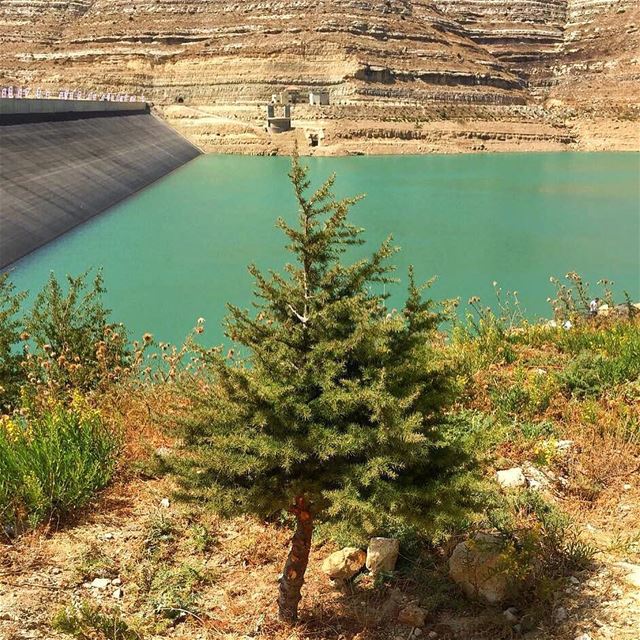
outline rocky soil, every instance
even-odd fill
[[[437,561],[422,573],[406,571],[418,559],[402,549],[403,578],[378,580],[364,573],[356,583],[340,584],[330,580],[332,546],[315,546],[304,590],[302,624],[295,629],[281,627],[276,621],[274,594],[288,540],[285,529],[246,519],[222,522],[196,508],[166,499],[174,489],[167,480],[131,479],[112,488],[78,521],[52,534],[41,532],[0,548],[0,640],[61,640],[70,637],[53,629],[52,620],[61,611],[83,602],[97,606],[133,627],[143,626],[145,640],[183,639],[188,640],[248,640],[252,638],[275,640],[390,640],[426,638],[433,640],[494,640],[522,636],[529,640],[637,640],[640,623],[640,565],[621,544],[626,526],[638,520],[637,485],[624,492],[616,507],[622,527],[616,532],[601,523],[583,524],[588,535],[602,550],[593,569],[571,576],[557,592],[553,609],[545,613],[547,622],[521,636],[516,627],[523,614],[504,605],[477,605],[463,597]],[[185,609],[163,619],[163,607]],[[364,560],[364,553],[356,561],[358,571]],[[435,611],[429,611],[428,602],[435,604]]]
[[[288,152],[296,140],[303,151],[323,154],[586,149],[640,150],[638,123],[640,108],[640,8],[635,0],[520,0],[516,2],[467,0],[284,1],[244,2],[169,0],[98,0],[40,1],[13,0],[0,5],[0,83],[53,89],[76,88],[84,91],[144,93],[162,115],[205,150],[259,154]],[[328,89],[332,103],[327,107],[294,106],[294,133],[272,136],[265,132],[265,104],[285,87],[295,87],[303,98],[310,89]],[[311,133],[318,138],[319,147],[310,147]]]

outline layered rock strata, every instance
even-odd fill
[[[495,134],[494,117],[520,137],[496,141],[496,147],[520,149],[531,148],[587,148],[586,138],[620,117],[625,128],[637,119],[640,99],[638,64],[640,10],[635,0],[390,0],[295,0],[232,2],[221,0],[11,0],[0,5],[0,82],[51,88],[77,88],[84,91],[142,93],[182,131],[210,150],[262,153],[282,152],[297,134],[305,146],[311,138],[302,132],[316,129],[320,153],[370,152],[379,131],[409,152],[419,148],[458,151],[461,147],[449,137],[453,118],[462,119],[462,127],[472,138]],[[299,132],[275,141],[264,132],[266,102],[292,86],[303,101],[310,90],[329,91],[331,106],[314,110],[301,105],[294,106],[294,125]],[[432,130],[434,145],[415,142],[427,130]],[[424,130],[409,141],[407,131],[415,124]],[[561,122],[562,136],[551,135]],[[474,150],[475,144],[462,145],[462,150]],[[398,117],[410,126],[399,126]]]

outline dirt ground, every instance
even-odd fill
[[[320,570],[321,560],[334,549],[324,545],[313,549],[301,606],[302,620],[296,629],[277,624],[275,602],[277,581],[288,545],[287,528],[246,519],[223,523],[197,506],[174,501],[171,480],[133,477],[110,488],[73,522],[43,530],[0,547],[0,639],[5,640],[51,640],[69,637],[52,630],[53,615],[74,603],[91,602],[120,614],[130,625],[145,627],[144,638],[197,640],[262,638],[267,639],[396,640],[420,637],[466,640],[518,637],[504,621],[501,609],[484,608],[465,601],[446,577],[446,554],[436,557],[426,573],[411,571],[416,558],[402,554],[398,576],[376,584],[367,576],[340,593]],[[593,525],[585,519],[580,525],[600,550],[594,568],[571,577],[555,597],[558,604],[551,622],[524,634],[528,639],[633,640],[640,638],[640,550],[637,527],[640,518],[639,487],[635,477],[609,506],[610,512],[593,513]],[[429,609],[429,601],[434,606],[426,627],[419,631],[396,623],[392,611],[397,602],[417,602]],[[163,607],[180,609],[179,614],[164,618]],[[105,587],[91,586],[95,578],[113,581]]]

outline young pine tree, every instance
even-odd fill
[[[474,493],[473,458],[440,413],[450,397],[448,372],[434,355],[433,337],[441,317],[421,295],[410,271],[408,299],[402,312],[388,311],[382,291],[394,269],[387,262],[396,250],[388,239],[372,255],[349,264],[342,263],[348,247],[362,243],[361,230],[348,222],[347,213],[357,199],[336,200],[332,193],[333,177],[309,198],[307,172],[295,158],[290,175],[299,208],[298,226],[291,227],[282,218],[276,222],[286,235],[294,262],[285,266],[284,273],[263,274],[254,266],[249,267],[256,285],[255,315],[230,305],[225,334],[240,346],[240,358],[223,357],[218,350],[201,350],[202,371],[188,378],[185,388],[191,400],[189,411],[180,420],[186,445],[193,453],[178,469],[193,497],[207,497],[221,514],[251,513],[266,517],[288,509],[296,518],[296,529],[280,583],[279,612],[282,620],[295,622],[315,523],[333,522],[356,537],[412,527],[433,535],[462,520]]]

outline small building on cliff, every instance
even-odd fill
[[[325,106],[330,104],[330,96],[328,91],[322,90],[317,91],[313,91],[309,92],[309,104],[315,106]]]

